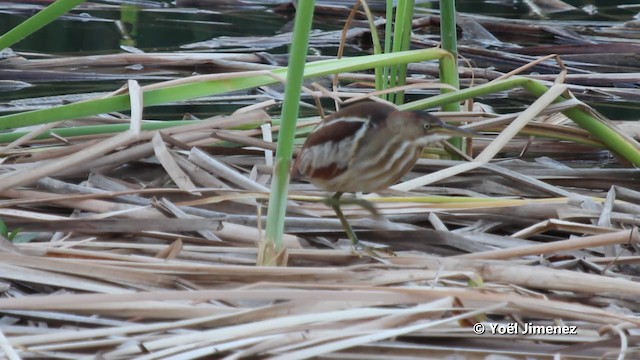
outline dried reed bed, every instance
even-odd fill
[[[566,166],[558,154],[584,153],[583,161],[600,159],[608,154],[598,147],[519,136],[504,139],[505,129],[523,118],[522,112],[497,118],[478,112],[453,114],[450,119],[468,121],[486,134],[473,142],[474,153],[485,153],[501,140],[506,140],[495,152],[501,159],[483,163],[421,159],[409,178],[431,175],[469,164],[477,165],[406,192],[401,184],[383,194],[367,196],[385,216],[385,222],[372,220],[358,206],[346,209],[362,240],[393,249],[397,255],[374,259],[353,255],[335,216],[321,201],[323,194],[304,182],[292,183],[290,214],[285,223],[286,267],[255,267],[271,168],[263,150],[273,147],[261,139],[261,126],[272,119],[262,110],[256,109],[159,131],[138,131],[134,128],[122,134],[72,138],[53,142],[27,139],[3,148],[0,215],[10,230],[20,229],[14,240],[27,236],[29,243],[3,239],[0,254],[2,333],[0,348],[6,358],[93,358],[97,355],[105,359],[274,358],[443,358],[457,354],[466,359],[483,359],[491,353],[514,359],[559,357],[568,359],[637,358],[640,286],[637,281],[637,210],[640,205],[637,169]],[[542,127],[587,138],[586,134],[558,119],[562,104],[542,107],[520,130]],[[492,334],[491,324],[541,325],[578,332],[574,334]],[[232,130],[240,124],[255,124],[256,130]],[[484,324],[486,333],[475,335],[474,324]],[[232,140],[236,147],[220,146]]]
[[[289,215],[285,222],[285,266],[256,267],[271,173],[269,130],[270,116],[261,109],[278,101],[277,89],[263,88],[264,94],[210,97],[191,101],[192,105],[251,99],[254,109],[159,131],[138,131],[142,104],[133,104],[131,131],[123,133],[34,140],[37,134],[57,126],[116,123],[130,119],[97,117],[39,127],[15,142],[0,144],[0,215],[12,239],[0,238],[0,353],[4,358],[115,359],[267,358],[286,359],[446,359],[639,359],[638,215],[640,207],[640,171],[625,165],[586,132],[573,126],[559,111],[583,104],[573,99],[556,105],[542,100],[522,113],[494,115],[478,103],[463,113],[441,114],[447,121],[467,122],[484,135],[471,143],[473,161],[436,160],[426,154],[403,183],[381,194],[367,195],[387,220],[377,222],[358,206],[345,208],[360,238],[374,246],[389,246],[397,255],[374,259],[354,255],[333,212],[321,203],[324,194],[303,181],[291,184]],[[624,38],[631,26],[578,26],[461,15],[460,27],[473,43],[460,45],[460,54],[471,62],[461,72],[463,86],[490,81],[545,54],[562,53],[566,68],[550,61],[534,64],[532,77],[552,84],[558,71],[569,69],[563,85],[552,88],[554,95],[570,89],[583,101],[636,101],[639,90],[627,84],[637,82],[636,44]],[[253,38],[221,38],[216,41],[182,45],[186,49],[204,49],[203,53],[157,53],[27,59],[19,57],[2,60],[14,80],[59,82],[120,79],[157,80],[178,79],[205,65],[213,73],[272,69],[276,65],[286,65],[286,56],[252,54],[223,53],[217,47],[255,52],[289,43],[287,34]],[[93,93],[11,101],[0,106],[4,112],[24,111],[94,97]],[[431,95],[439,86],[428,83],[439,74],[437,64],[413,64],[408,70],[427,79],[409,79],[412,95]],[[370,74],[341,74],[352,86],[337,88],[342,98],[369,91]],[[413,44],[431,47],[438,43],[418,29],[438,25],[438,16],[428,15],[415,19]],[[517,47],[490,34],[524,35],[533,44],[552,33],[557,43]],[[528,324],[554,327],[578,334],[521,334]],[[340,31],[316,33],[315,46],[338,46]],[[345,34],[347,43],[357,47],[369,29],[366,25]],[[629,136],[639,137],[637,125],[609,124]],[[143,64],[137,74],[122,76],[124,65]],[[506,332],[518,324],[520,333],[491,333],[496,323]],[[317,87],[311,96],[337,96]],[[482,336],[473,332],[477,323],[486,326]],[[234,130],[249,123],[256,127],[250,130]],[[69,71],[86,67],[87,73]]]

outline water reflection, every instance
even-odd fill
[[[261,1],[180,0],[176,1],[141,1],[105,1],[101,4],[85,4],[15,45],[12,49],[32,59],[54,55],[77,55],[149,52],[199,51],[204,53],[268,51],[273,54],[286,54],[288,42],[277,39],[290,31],[293,7],[279,0]],[[458,0],[457,5],[460,12],[474,15],[460,19],[460,46],[469,48],[460,52],[477,67],[506,72],[521,65],[521,60],[507,62],[490,55],[473,53],[480,49],[512,52],[515,59],[533,58],[553,52],[560,52],[573,74],[596,72],[639,72],[638,64],[626,62],[632,59],[635,51],[627,50],[630,56],[628,60],[623,50],[613,50],[621,35],[630,36],[638,31],[633,25],[640,7],[623,1],[564,1],[574,9],[566,11],[555,11],[543,6],[544,1],[515,2],[511,0]],[[10,91],[0,91],[0,101],[51,95],[114,90],[125,81],[120,78],[99,77],[100,82],[78,79],[65,82],[31,82],[36,86]],[[102,67],[97,70],[114,75],[129,75],[142,81],[152,81],[154,76],[187,76],[194,72],[201,73],[216,71],[214,67],[200,65],[194,66],[176,64],[153,67],[133,63],[123,67]],[[314,28],[329,31],[340,29],[349,10],[344,1],[320,0]],[[416,39],[415,46],[434,46],[437,42],[436,1],[416,1],[416,14],[427,19],[425,27],[415,29]],[[40,8],[29,4],[15,4],[0,10],[0,32],[6,32]],[[615,118],[637,118],[637,106],[627,99],[622,103],[601,100],[590,98],[606,114]],[[320,38],[313,51],[320,55],[334,55],[337,47],[336,36]],[[612,43],[609,57],[602,57],[601,49],[595,49],[593,55],[583,53],[592,37]],[[357,41],[350,42],[347,55],[368,51],[365,34]],[[216,109],[208,105],[191,105],[191,112],[207,114]],[[506,100],[485,99],[498,108],[520,105]],[[550,67],[536,67],[532,71],[543,74],[556,74],[558,70],[554,64]],[[384,11],[385,0],[368,1],[374,11]],[[73,72],[100,72],[86,67],[70,67],[58,70]],[[638,82],[626,82],[615,85],[637,91]],[[526,4],[538,5],[543,13],[539,13]],[[184,107],[177,108],[169,112],[178,116]],[[485,33],[472,31],[476,23]],[[285,60],[280,58],[274,63],[283,64]],[[611,56],[617,57],[616,63],[611,62]],[[15,80],[5,73],[4,79]],[[269,46],[266,40],[276,42]],[[533,23],[526,19],[539,19]],[[426,96],[423,92],[414,96]]]

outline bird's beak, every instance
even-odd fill
[[[443,122],[436,127],[432,128],[432,131],[439,134],[453,136],[476,136],[481,134],[471,130],[465,129],[452,125]]]
[[[439,141],[448,139],[452,137],[459,136],[467,136],[465,137],[480,135],[479,133],[442,122],[430,128],[427,135],[420,138],[415,141],[416,145],[423,146],[428,146],[433,143]]]

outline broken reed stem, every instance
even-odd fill
[[[501,249],[453,256],[453,258],[464,259],[507,259],[516,257],[529,256],[558,253],[562,251],[566,251],[591,248],[610,245],[639,243],[640,239],[638,231],[635,227],[634,229],[610,233],[570,239],[566,240],[515,248]]]

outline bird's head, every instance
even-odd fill
[[[405,138],[412,139],[418,144],[424,146],[455,136],[474,136],[478,133],[448,124],[432,114],[424,111],[396,111],[389,115],[390,125],[406,135]]]

